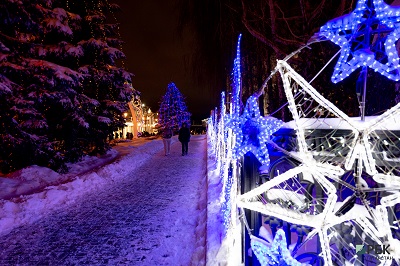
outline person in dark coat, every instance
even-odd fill
[[[165,156],[168,156],[170,153],[171,139],[173,135],[173,133],[172,129],[168,126],[166,126],[162,134],[162,137],[164,146]]]
[[[190,140],[190,130],[185,122],[184,124],[183,122],[181,129],[180,127],[178,139],[181,142],[182,146],[182,156],[187,155],[188,151],[188,144]]]

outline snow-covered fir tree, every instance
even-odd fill
[[[184,122],[190,125],[190,118],[191,114],[188,112],[184,97],[175,84],[172,82],[168,84],[167,89],[165,94],[162,98],[160,105],[159,114],[159,124],[161,128],[165,128],[167,126],[171,127],[175,132],[179,129]]]
[[[60,170],[65,170],[65,162],[78,160],[85,154],[105,152],[108,148],[107,137],[115,128],[123,126],[122,112],[126,109],[126,104],[135,92],[131,88],[131,75],[115,61],[124,58],[117,32],[118,25],[105,19],[118,7],[105,1],[35,0],[1,0],[0,5],[0,143],[0,171],[7,172],[34,164],[45,166]]]

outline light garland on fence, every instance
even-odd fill
[[[237,165],[238,161],[233,156],[232,151],[235,141],[233,131],[227,125],[232,123],[240,113],[241,78],[240,49],[241,33],[238,38],[236,54],[232,75],[233,82],[232,87],[232,96],[230,106],[230,114],[226,115],[225,97],[225,93],[221,93],[221,106],[220,125],[222,125],[219,131],[219,139],[224,150],[219,159],[221,162],[220,174],[222,181],[222,190],[221,197],[222,205],[221,209],[223,222],[226,232],[229,230],[235,230],[235,224],[237,217],[236,201],[237,191]]]
[[[321,27],[319,34],[325,37],[341,47],[342,51],[339,59],[335,67],[332,77],[332,82],[336,83],[346,78],[359,67],[367,66],[392,80],[400,81],[400,69],[398,53],[396,47],[396,43],[400,36],[400,27],[398,23],[400,20],[400,8],[391,7],[380,0],[374,0],[370,7],[367,0],[359,0],[355,9],[351,14],[334,19],[330,21]],[[374,34],[387,34],[386,38],[374,38]],[[384,46],[384,52],[378,49]],[[378,28],[372,32],[371,27]],[[385,56],[377,56],[378,52],[380,55],[385,54]]]
[[[226,137],[225,118],[226,114],[225,101],[225,92],[221,92],[221,101],[219,118],[217,132],[217,147],[216,152],[217,164],[217,168],[218,170],[221,166],[221,162],[222,163],[226,156]]]
[[[232,200],[235,192],[232,189],[236,181],[234,177],[234,173],[231,168],[231,163],[233,166],[232,157],[232,150],[231,143],[232,137],[230,133],[225,126],[226,109],[225,104],[225,92],[221,92],[220,119],[218,125],[218,150],[219,152],[217,156],[217,169],[220,169],[220,176],[222,180],[223,185],[221,199],[222,197],[222,205],[221,209],[223,216],[223,222],[226,230],[228,230],[232,223],[232,216],[233,204]]]
[[[223,180],[224,180],[223,184],[222,195],[222,205],[221,209],[223,218],[223,223],[226,230],[230,228],[232,220],[232,214],[233,204],[232,200],[233,196],[233,192],[232,188],[234,184],[233,171],[229,171],[229,167],[230,165],[229,163],[225,163],[221,169],[221,175],[223,175]]]
[[[215,155],[216,149],[216,137],[214,125],[214,120],[215,118],[213,113],[208,119],[207,124],[207,131],[208,141],[211,149],[211,153],[209,154]]]
[[[238,38],[237,46],[236,57],[234,60],[234,64],[233,73],[232,72],[233,79],[232,102],[232,106],[233,110],[231,110],[231,115],[236,115],[240,113],[240,104],[241,88],[242,84],[241,77],[241,60],[240,49],[240,45],[242,34],[240,34]]]
[[[260,163],[268,166],[270,161],[268,154],[267,142],[273,133],[277,131],[283,124],[283,122],[273,117],[266,117],[261,116],[258,103],[258,98],[255,96],[250,96],[247,101],[245,109],[242,116],[232,120],[230,125],[236,137],[236,144],[234,148],[234,156],[237,158],[241,157],[248,152],[253,153]]]

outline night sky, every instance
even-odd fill
[[[140,1],[112,0],[123,9],[115,14],[120,25],[120,31],[121,37],[124,42],[123,51],[126,55],[125,68],[136,76],[132,79],[133,87],[141,92],[141,100],[154,111],[158,111],[160,99],[164,93],[169,82],[173,81],[186,98],[189,111],[196,120],[208,117],[211,111],[218,103],[216,88],[214,92],[195,83],[190,75],[190,57],[193,51],[194,35],[189,31],[182,35],[177,33],[178,11],[175,5],[175,0],[169,1],[148,0]]]

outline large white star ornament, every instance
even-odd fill
[[[377,174],[382,170],[372,155],[377,154],[375,150],[378,144],[377,131],[389,132],[388,127],[396,125],[400,120],[400,103],[381,115],[365,122],[359,122],[349,117],[321,95],[302,77],[297,73],[284,61],[278,61],[278,67],[282,77],[289,105],[294,121],[294,128],[296,132],[297,152],[291,152],[290,156],[296,159],[300,165],[276,176],[272,179],[238,197],[238,206],[281,219],[289,223],[308,226],[314,228],[311,234],[318,234],[321,245],[321,255],[324,259],[326,265],[333,265],[333,259],[338,259],[337,250],[331,248],[331,238],[341,233],[336,231],[335,226],[348,221],[361,227],[372,240],[378,243],[382,242],[383,235],[378,233],[375,229],[382,219],[389,223],[387,216],[376,215],[378,207],[392,207],[400,202],[400,177],[394,174]],[[332,154],[332,160],[318,161],[318,150],[312,146],[305,135],[307,131],[303,122],[311,120],[302,116],[306,113],[295,97],[294,87],[303,91],[305,107],[311,105],[310,99],[335,118],[341,126],[346,126],[351,133],[351,137],[343,147],[349,151],[338,161],[333,160],[337,155]],[[355,184],[341,178],[345,170],[350,171],[356,167],[371,175],[376,182],[382,184],[380,191],[386,191],[387,196],[383,197],[378,205],[372,205],[362,196],[369,191],[373,191],[375,187],[369,187],[363,176],[359,176]],[[322,209],[318,210],[310,202],[304,201],[304,191],[298,184],[305,178],[323,191],[322,197],[317,200]],[[340,193],[334,183],[340,184],[353,192],[358,202],[352,205],[344,200],[337,197]],[[316,120],[311,119],[314,128],[324,121],[323,117]],[[351,263],[359,262],[356,258],[352,258]],[[315,192],[309,192],[311,196],[315,199]],[[395,222],[391,226],[399,227]],[[308,207],[302,208],[304,202]],[[379,160],[379,164],[385,162]],[[347,259],[342,257],[343,262]],[[296,187],[287,186],[291,184]],[[395,247],[397,253],[399,249]]]
[[[355,10],[350,14],[331,20],[321,27],[319,34],[341,47],[341,54],[335,67],[332,77],[332,82],[336,83],[346,78],[359,67],[367,66],[392,80],[400,81],[400,73],[399,56],[396,47],[396,43],[400,37],[400,8],[392,7],[386,4],[381,0],[373,0],[371,5],[368,0],[359,0]]]
[[[400,202],[399,194],[400,190],[399,182],[400,177],[392,174],[378,174],[376,161],[372,153],[378,154],[376,148],[378,146],[376,142],[379,137],[376,133],[380,131],[389,132],[388,127],[395,126],[398,122],[400,118],[400,104],[393,107],[381,115],[372,119],[367,122],[358,122],[352,119],[345,114],[321,95],[289,66],[284,62],[281,61],[277,63],[281,68],[281,73],[284,80],[285,88],[293,116],[295,117],[297,130],[303,133],[302,125],[297,115],[299,106],[294,102],[294,97],[293,92],[289,83],[289,76],[297,83],[301,86],[305,93],[309,95],[325,109],[338,118],[345,124],[352,129],[354,136],[353,140],[349,143],[349,150],[342,167],[348,170],[354,169],[356,166],[363,169],[372,176],[374,180],[384,186],[380,191],[386,191],[388,195],[381,198],[380,205],[374,207],[369,201],[365,200],[364,196],[367,191],[374,190],[365,181],[361,175],[353,189],[356,196],[360,200],[359,210],[363,209],[366,211],[358,213],[351,211],[339,218],[335,212],[329,213],[326,218],[323,224],[326,230],[337,224],[344,221],[353,221],[359,225],[370,238],[378,244],[382,241],[383,235],[376,232],[375,228],[380,224],[382,219],[385,220],[385,224],[389,224],[388,215],[376,215],[380,209],[388,207],[393,207]],[[305,144],[304,134],[298,133],[298,141],[306,146],[305,153],[313,151],[313,147],[310,147]],[[321,244],[329,247],[329,238],[322,239]],[[352,185],[343,180],[332,178],[335,181],[347,185]],[[324,255],[325,262],[330,259],[328,250],[328,256]],[[398,226],[395,221],[393,224],[393,228]],[[383,171],[382,166],[378,170]],[[373,222],[367,222],[369,218]],[[380,164],[385,163],[380,160]]]

